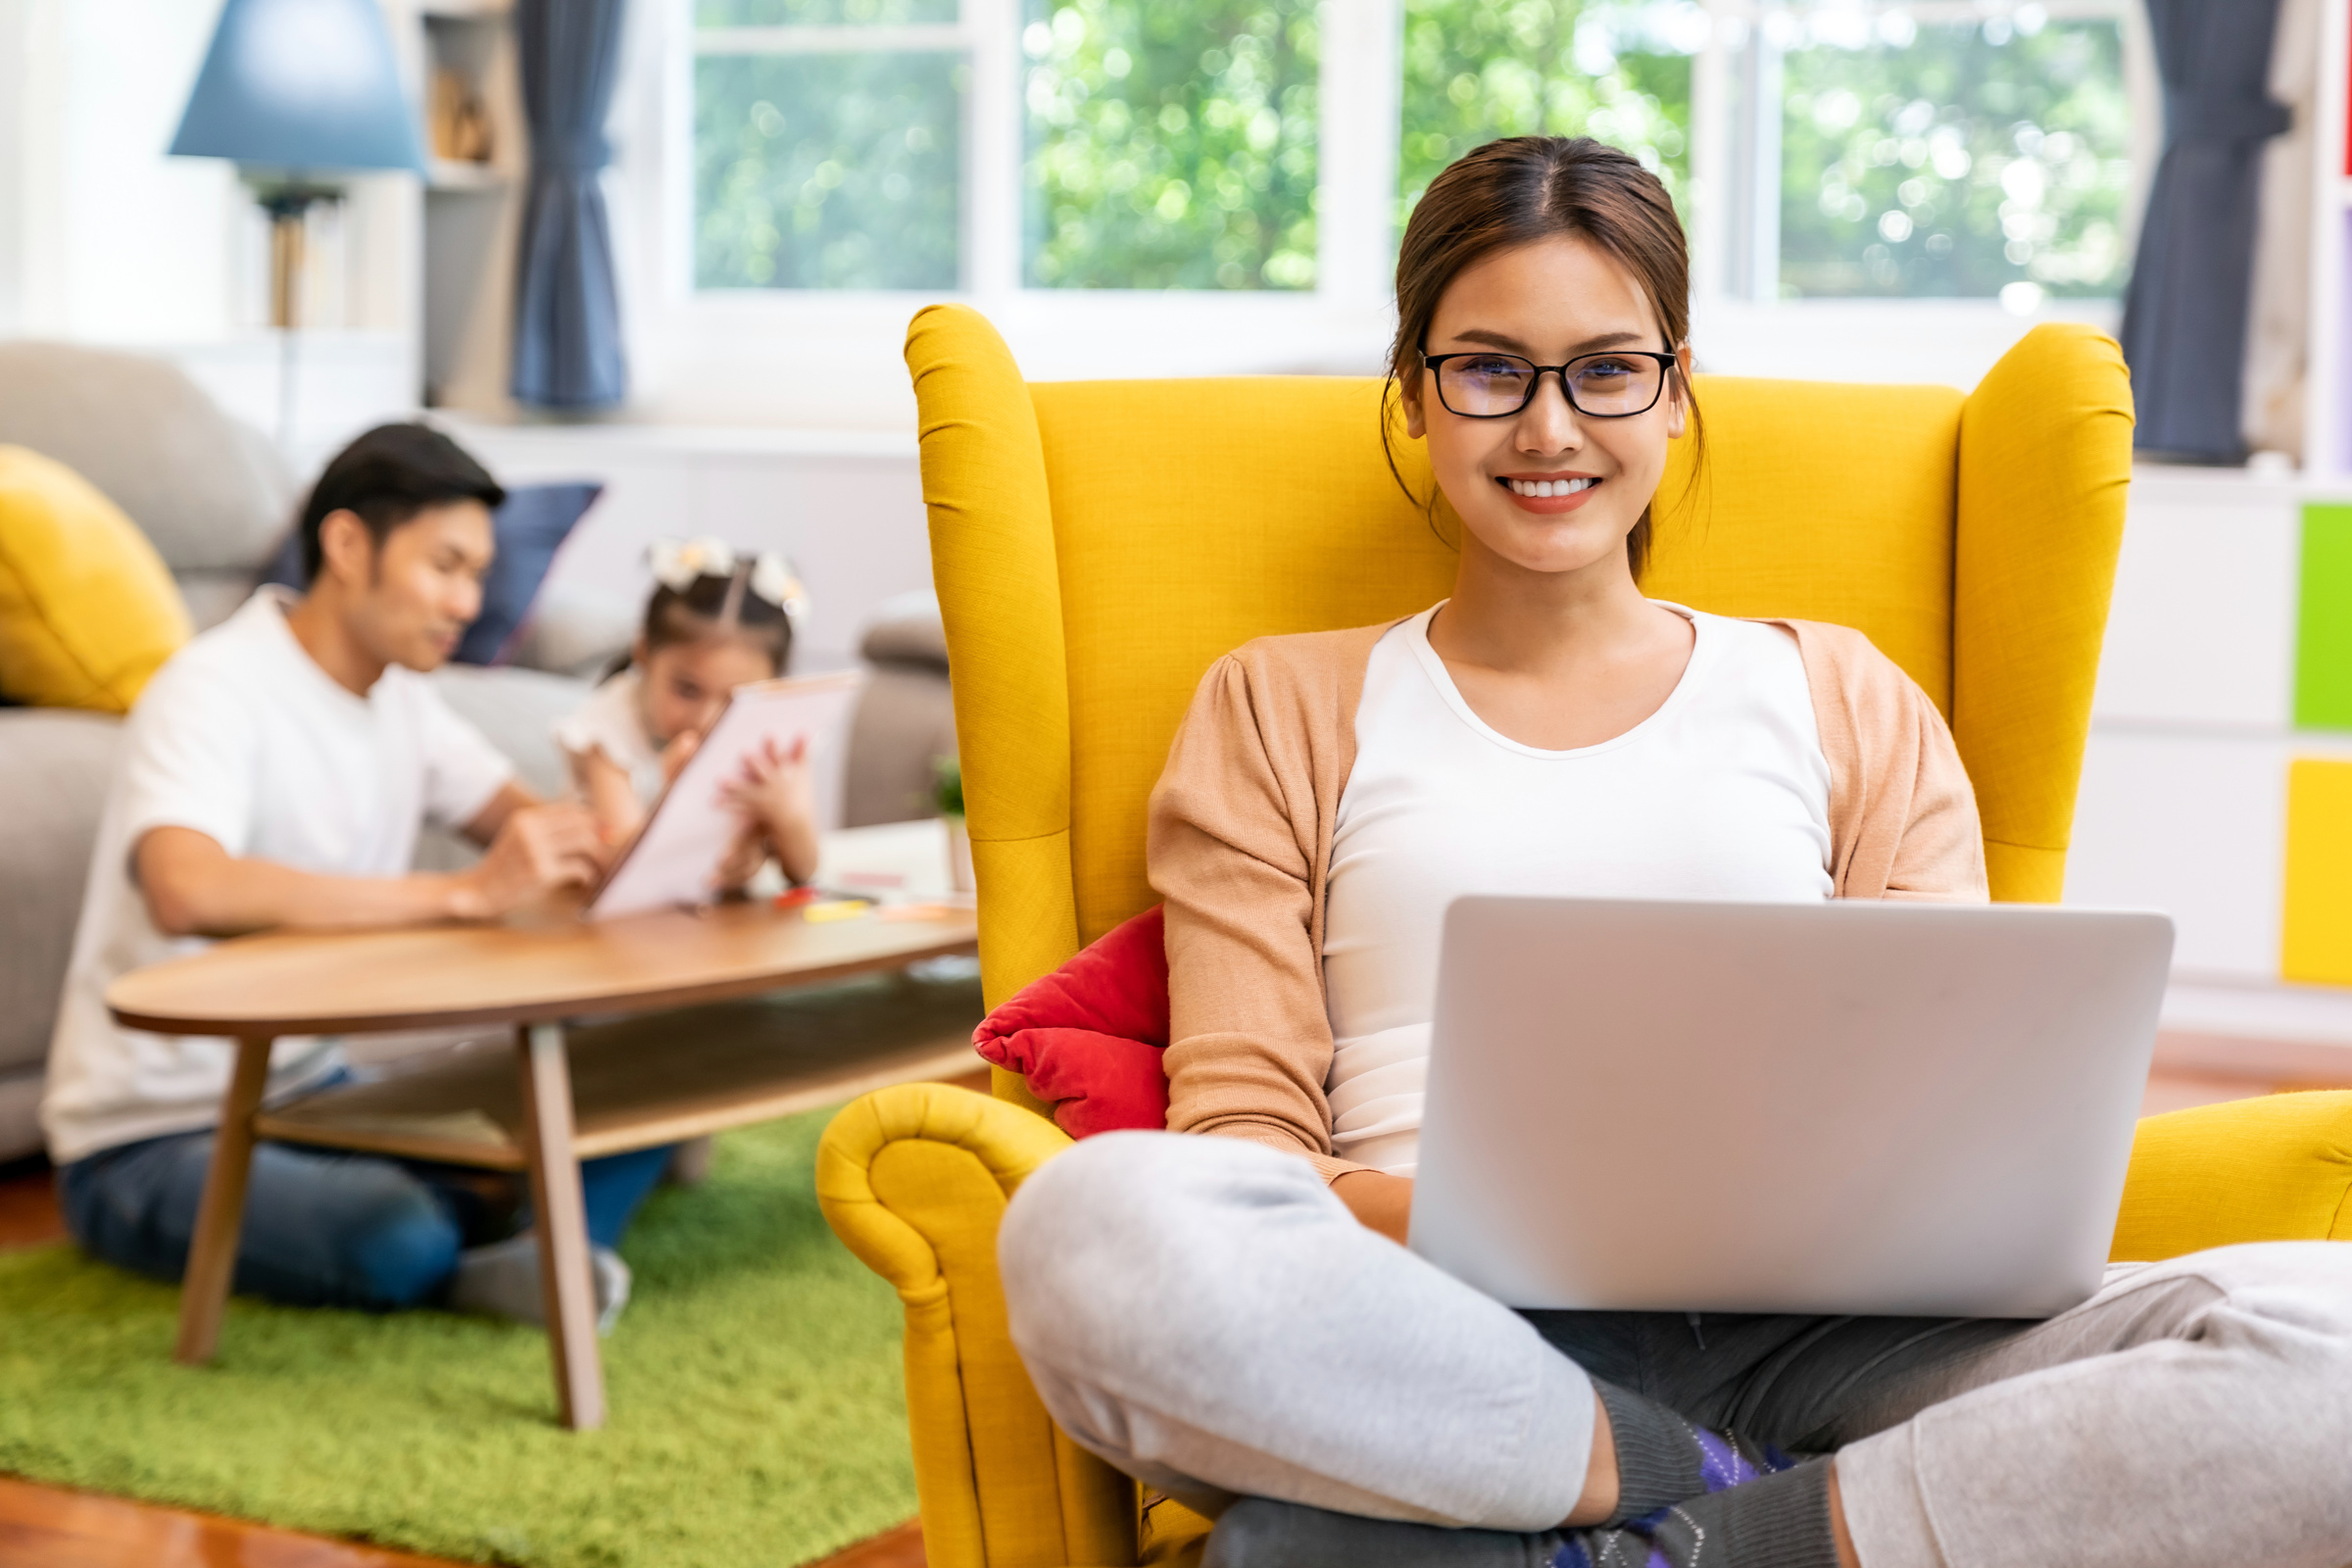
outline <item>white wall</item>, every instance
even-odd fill
[[[216,6],[168,0],[10,0],[0,8],[0,79],[14,78],[0,132],[0,160],[11,166],[14,221],[0,235],[13,255],[0,274],[0,319],[21,333],[110,342],[169,342],[223,336],[231,327],[231,269],[237,244],[233,174],[223,163],[163,157],[211,31]]]

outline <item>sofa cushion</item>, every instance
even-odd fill
[[[511,490],[495,518],[496,556],[484,583],[482,612],[467,629],[454,658],[460,662],[488,665],[508,662],[562,544],[603,492],[602,484],[583,481],[521,486]]]
[[[189,617],[171,575],[151,544],[114,503],[65,465],[23,447],[0,447],[0,692],[21,703],[126,713],[153,671],[191,635]]]
[[[267,437],[223,413],[185,373],[170,363],[130,354],[57,343],[0,342],[0,441],[35,450],[74,468],[123,510],[174,571],[254,571],[285,525],[294,498],[294,483]]]
[[[861,637],[858,653],[865,661],[880,665],[908,665],[945,674],[949,668],[944,628],[936,596],[925,588],[894,596],[877,607]]]
[[[175,571],[174,578],[196,632],[208,630],[225,620],[249,600],[256,591],[251,567],[230,570]]]
[[[471,723],[515,764],[520,783],[545,799],[562,795],[570,788],[569,767],[553,737],[554,724],[583,702],[591,689],[586,682],[513,666],[492,668],[453,663],[443,665],[431,675],[436,692],[459,716]],[[478,852],[460,835],[427,824],[419,835],[415,868],[435,871],[459,869],[478,858]]]
[[[2280,1094],[2201,1106],[2144,1118],[2138,1125],[2111,1254],[2116,1261],[2154,1261],[2225,1245],[2274,1240],[2352,1240],[2352,1091]]]
[[[641,624],[643,600],[575,582],[562,585],[550,582],[531,604],[526,621],[502,652],[504,663],[599,682],[624,662]]]

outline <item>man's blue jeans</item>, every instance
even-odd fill
[[[264,1142],[254,1152],[232,1289],[288,1304],[388,1310],[430,1302],[447,1284],[464,1246],[496,1239],[512,1214],[488,1213],[479,1171]],[[98,1257],[150,1277],[177,1283],[184,1271],[215,1136],[210,1130],[151,1139],[99,1152],[59,1169],[57,1187],[68,1227],[82,1247]],[[580,1166],[590,1237],[598,1245],[613,1247],[667,1164],[668,1147],[585,1161]]]

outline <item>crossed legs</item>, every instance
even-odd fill
[[[1565,1518],[1582,1494],[1592,1453],[1594,1396],[1585,1368],[1684,1413],[1788,1448],[1835,1449],[1845,1519],[1863,1568],[2137,1568],[2151,1561],[2260,1560],[2285,1568],[2339,1568],[2352,1554],[2352,1248],[2320,1244],[2253,1245],[2114,1273],[2093,1300],[2046,1323],[1708,1317],[1696,1333],[1677,1314],[1513,1314],[1358,1225],[1305,1162],[1234,1139],[1119,1133],[1088,1141],[1032,1175],[1007,1211],[999,1247],[1014,1340],[1049,1409],[1074,1439],[1129,1473],[1211,1513],[1248,1494],[1384,1519],[1510,1531],[1544,1531]]]

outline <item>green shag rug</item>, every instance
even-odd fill
[[[896,1526],[916,1510],[904,1409],[900,1307],[892,1291],[844,1250],[823,1223],[812,1191],[813,1151],[827,1111],[724,1136],[707,1184],[655,1195],[622,1249],[636,1275],[633,1300],[604,1351],[611,1413],[605,1430],[577,1435],[558,1429],[547,1341],[537,1330],[428,1311],[383,1316],[233,1302],[215,1364],[194,1370],[171,1363],[177,1292],[89,1260],[70,1245],[0,1256],[0,1472],[464,1560],[559,1568],[791,1568]]]

